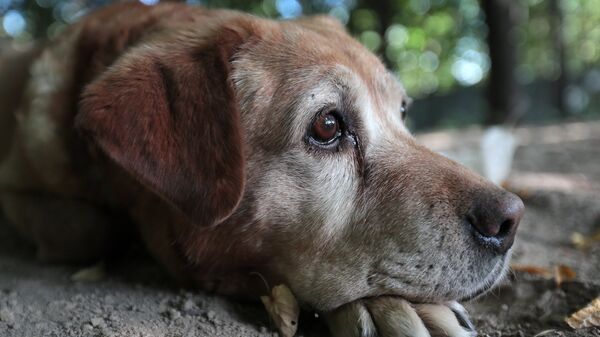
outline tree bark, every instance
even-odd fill
[[[387,47],[387,42],[385,38],[385,34],[388,27],[393,24],[393,19],[394,11],[391,4],[390,0],[380,0],[372,2],[364,1],[364,8],[370,8],[376,13],[379,20],[379,24],[377,32],[380,34],[382,41],[380,46],[378,52],[382,54],[382,59],[387,68],[391,69],[394,65],[392,60],[388,60],[385,52]]]
[[[552,99],[554,100],[555,107],[563,118],[568,115],[568,111],[565,100],[565,93],[568,82],[568,75],[566,67],[565,50],[562,27],[563,23],[563,15],[558,0],[549,0],[549,14],[552,40],[552,44],[558,66],[559,75],[554,84]]]
[[[488,31],[487,39],[491,64],[488,82],[488,99],[490,106],[484,123],[488,125],[505,123],[510,120],[518,119],[522,109],[522,95],[516,75],[516,71],[518,56],[518,42],[515,28],[518,22],[517,17],[519,6],[515,0],[482,0]]]

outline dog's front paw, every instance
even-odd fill
[[[411,337],[447,336],[452,337],[472,337],[477,335],[475,330],[467,315],[466,311],[458,302],[450,302],[443,304],[418,304],[414,305],[400,298],[394,297],[378,297],[358,300],[347,304],[325,315],[326,320],[333,337],[398,337],[402,336]]]

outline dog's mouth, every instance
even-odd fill
[[[479,266],[474,268],[482,268],[473,275],[474,280],[471,282],[464,282],[465,279],[460,272],[445,276],[450,278],[441,279],[442,283],[435,283],[435,289],[426,281],[421,285],[413,279],[404,279],[402,274],[397,274],[386,268],[379,267],[371,274],[369,279],[370,285],[381,286],[376,293],[368,296],[399,296],[413,303],[435,303],[455,300],[458,301],[466,301],[471,300],[483,295],[492,289],[503,280],[508,268],[508,262],[511,256],[510,251],[501,256],[496,256],[495,263],[489,263],[487,267]]]
[[[458,299],[458,301],[467,301],[472,300],[479,297],[483,295],[492,289],[502,281],[507,273],[508,267],[508,262],[510,258],[510,251],[500,260],[492,270],[485,278],[478,287],[477,287],[464,296]]]

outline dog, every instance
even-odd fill
[[[265,291],[260,275],[271,285],[286,284],[303,306],[322,312],[334,336],[472,336],[476,333],[459,301],[476,297],[494,286],[505,274],[515,233],[524,210],[522,200],[458,164],[417,144],[403,123],[409,99],[399,81],[387,71],[379,59],[352,38],[338,21],[322,15],[287,21],[272,21],[233,11],[204,9],[175,3],[147,6],[135,3],[119,3],[99,9],[68,28],[56,40],[4,60],[0,74],[4,93],[0,98],[4,144],[0,145],[0,199],[5,215],[23,236],[35,243],[40,260],[82,262],[103,259],[132,237],[138,236],[150,252],[178,281],[221,294],[254,298]]]

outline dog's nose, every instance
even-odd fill
[[[501,254],[505,253],[512,246],[518,225],[524,212],[524,205],[521,199],[513,193],[505,192],[501,196],[493,197],[483,197],[478,199],[469,215],[467,216],[467,220],[473,228],[473,232],[476,240],[481,244]]]

